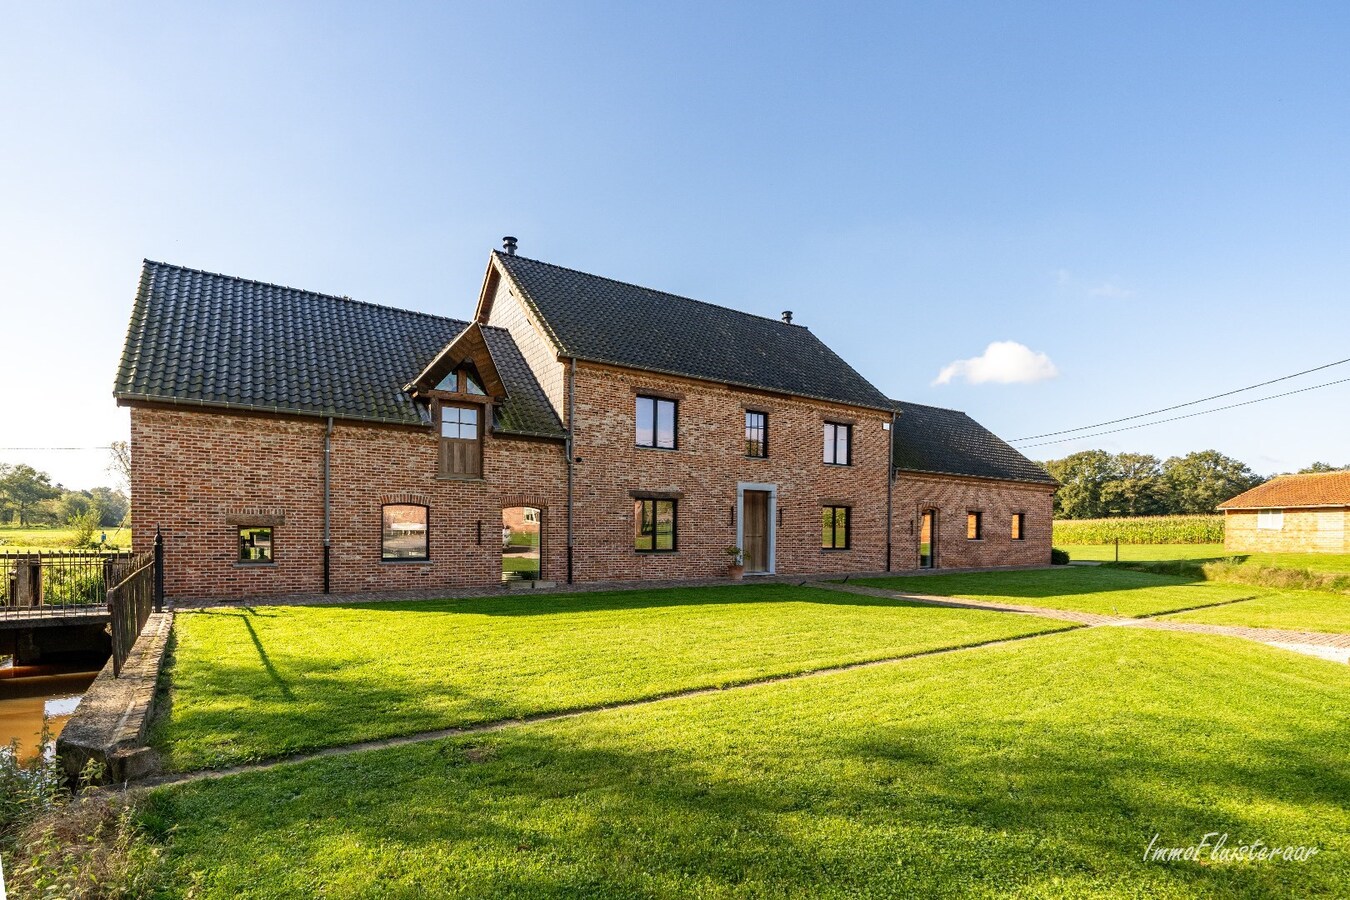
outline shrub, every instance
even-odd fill
[[[1220,515],[1176,515],[1169,516],[1127,517],[1102,519],[1058,520],[1053,523],[1053,539],[1056,544],[1079,545],[1099,545],[1112,543],[1153,545],[1168,544],[1201,544],[1224,543],[1224,517]]]
[[[1052,548],[1051,553],[1051,565],[1068,565],[1070,562],[1070,556],[1068,552],[1059,548]]]

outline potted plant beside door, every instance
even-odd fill
[[[735,546],[730,546],[725,548],[725,552],[731,559],[728,569],[728,575],[731,580],[735,581],[739,581],[743,579],[744,571],[744,560],[742,548]]]

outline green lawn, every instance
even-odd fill
[[[1122,544],[1119,548],[1121,562],[1145,562],[1181,560],[1205,560],[1226,557],[1226,553],[1222,544],[1210,544],[1188,545],[1182,544],[1160,545],[1130,545]],[[1114,561],[1116,549],[1114,545],[1078,545],[1056,544],[1060,548],[1069,553],[1071,560]]]
[[[74,529],[69,527],[18,527],[0,526],[0,554],[8,553],[71,549],[74,538]],[[108,549],[127,549],[131,543],[131,533],[129,529],[118,529],[114,527],[97,529],[93,534],[96,541],[101,532],[108,535]]]
[[[1296,590],[1264,592],[1254,599],[1229,605],[1176,614],[1167,618],[1176,620],[1221,625],[1228,625],[1339,633],[1350,633],[1350,595],[1338,593]]]
[[[1350,785],[1343,762],[1350,754],[1350,672],[1347,667],[1221,637],[1094,628],[956,654],[523,727],[487,735],[317,761],[154,792],[143,818],[153,835],[169,842],[170,895],[210,898],[356,897],[786,897],[1280,898],[1350,896]],[[1214,832],[1229,834],[1228,844],[1314,845],[1320,852],[1306,862],[1150,862],[1143,859],[1147,845],[1187,846]]]
[[[1124,562],[1144,562],[1186,560],[1203,561],[1215,559],[1238,558],[1244,566],[1298,569],[1327,574],[1350,574],[1350,554],[1310,553],[1230,553],[1220,544],[1178,545],[1122,545],[1120,547],[1120,559]],[[1068,552],[1072,560],[1087,560],[1114,561],[1115,545],[1056,545]]]
[[[940,575],[904,576],[859,580],[852,583],[898,591],[1132,617],[1226,602],[1263,593],[1267,590],[1239,584],[1204,583],[1177,577],[1110,568],[1069,566],[1038,570]]]
[[[216,766],[375,738],[668,693],[1063,628],[1065,623],[982,611],[945,610],[812,588],[764,584],[727,587],[309,607],[265,607],[184,612],[176,618],[169,712],[152,730],[152,740],[173,769]]]

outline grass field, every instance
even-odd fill
[[[1059,567],[1042,570],[941,575],[903,576],[861,580],[851,582],[890,590],[1133,617],[1227,602],[1260,594],[1262,590],[1239,584],[1209,584],[1180,577],[1095,567]]]
[[[67,527],[0,527],[0,553],[29,552],[72,549],[74,529]],[[110,548],[117,547],[124,549],[130,546],[131,534],[129,530],[110,527],[95,531],[95,540],[101,532],[107,532]]]
[[[1350,748],[1350,674],[1345,667],[1227,638],[1095,628],[839,674],[522,727],[493,734],[329,759],[154,792],[143,817],[153,836],[168,842],[169,895],[211,898],[357,897],[787,897],[1277,898],[1350,895],[1350,786],[1343,767]],[[1210,833],[1228,833],[1230,843],[1317,846],[1320,853],[1305,862],[1156,862],[1144,860],[1146,846],[1188,846]]]
[[[1243,566],[1255,568],[1264,567],[1305,570],[1325,574],[1350,574],[1350,554],[1308,553],[1253,553],[1231,554],[1220,544],[1178,545],[1122,545],[1120,547],[1120,561],[1143,562],[1184,560],[1199,561],[1230,558],[1239,559]],[[1114,545],[1056,545],[1068,552],[1072,560],[1112,561],[1116,550]]]
[[[176,618],[169,712],[153,729],[152,740],[173,769],[215,766],[368,739],[668,693],[1063,628],[1066,623],[980,611],[947,610],[796,586],[764,584],[730,587],[313,607],[266,607],[183,612]]]
[[[1326,592],[1294,590],[1264,592],[1253,599],[1229,605],[1176,614],[1166,617],[1175,620],[1210,624],[1338,633],[1350,633],[1350,595]]]

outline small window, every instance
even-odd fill
[[[481,475],[481,454],[480,427],[481,409],[477,407],[442,405],[440,413],[441,419],[441,433],[439,463],[440,477],[453,478],[475,477]]]
[[[748,411],[745,414],[745,452],[747,457],[762,458],[767,457],[767,413]]]
[[[1015,541],[1024,540],[1025,534],[1024,529],[1025,521],[1024,523],[1025,514],[1021,513],[1013,513],[1011,521],[1011,539]]]
[[[635,501],[635,550],[642,552],[673,552],[676,548],[676,500],[640,499]]]
[[[464,373],[464,389],[467,393],[480,396],[485,396],[486,392],[473,374],[466,370]]]
[[[1257,516],[1257,528],[1261,530],[1282,530],[1283,524],[1283,510],[1259,510]]]
[[[273,529],[269,527],[257,527],[251,526],[238,528],[238,539],[239,549],[238,562],[253,564],[273,563]]]
[[[841,465],[851,465],[851,440],[852,426],[847,424],[826,422],[824,426],[824,462],[828,464]]]
[[[977,511],[970,511],[967,515],[967,536],[968,540],[982,540],[982,513]]]
[[[676,449],[676,401],[646,396],[637,396],[636,401],[636,446],[643,447],[665,449]]]
[[[850,545],[849,537],[850,527],[850,508],[845,506],[823,506],[822,511],[822,549],[849,549]]]
[[[425,560],[429,559],[428,548],[428,508],[420,505],[390,504],[382,507],[382,560]]]

